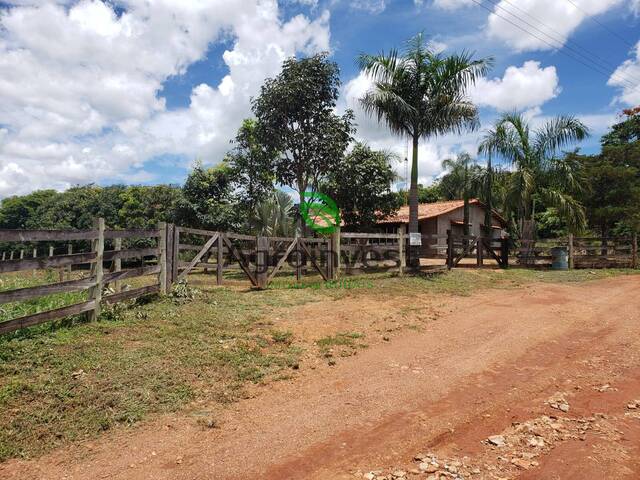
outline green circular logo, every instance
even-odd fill
[[[340,223],[340,212],[334,200],[328,196],[318,192],[301,192],[300,212],[307,225],[315,231],[322,234],[329,234],[334,232]]]

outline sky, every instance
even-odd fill
[[[503,111],[521,111],[538,127],[554,115],[569,114],[577,116],[591,128],[592,136],[578,146],[586,153],[598,152],[599,137],[618,120],[621,109],[640,104],[640,0],[114,0],[110,1],[16,0],[0,4],[0,198],[46,188],[61,190],[77,184],[181,184],[196,158],[211,166],[222,160],[243,118],[251,117],[250,99],[257,95],[264,79],[277,75],[285,58],[328,51],[340,67],[342,86],[337,110],[354,109],[358,126],[356,138],[376,148],[392,150],[404,159],[407,141],[392,135],[360,109],[358,100],[371,86],[371,80],[357,70],[356,59],[360,53],[378,53],[399,47],[420,31],[430,38],[432,48],[445,54],[467,50],[477,57],[493,56],[495,63],[490,74],[467,93],[480,108],[480,131],[423,140],[419,149],[419,177],[426,185],[442,174],[441,161],[465,150],[475,155],[480,137]],[[394,166],[404,183],[405,165],[401,159]]]

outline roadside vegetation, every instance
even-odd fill
[[[172,295],[147,303],[132,304],[105,311],[98,322],[86,323],[76,319],[28,329],[0,338],[0,459],[36,456],[64,444],[94,437],[115,428],[126,428],[153,416],[179,410],[190,412],[198,406],[198,418],[209,418],[209,409],[236,400],[246,394],[246,386],[291,378],[304,367],[304,359],[314,355],[333,364],[366,348],[369,338],[361,331],[336,331],[311,343],[304,342],[278,323],[283,314],[295,319],[296,307],[312,302],[343,299],[362,300],[371,295],[409,299],[419,293],[466,295],[487,288],[514,288],[537,282],[578,282],[634,273],[628,270],[548,272],[514,269],[504,271],[460,269],[434,277],[398,277],[388,273],[349,278],[348,288],[327,288],[318,276],[302,280],[308,288],[282,288],[286,279],[280,279],[266,291],[248,291],[244,283],[221,288],[214,287],[210,276],[193,276],[191,285],[180,285]],[[34,280],[25,274],[24,283]]]

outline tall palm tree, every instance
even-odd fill
[[[506,193],[506,205],[510,211],[506,213],[515,215],[520,221],[521,230],[528,224],[532,224],[535,209],[534,202],[537,197],[546,205],[555,207],[565,219],[571,230],[578,230],[586,224],[584,209],[572,194],[580,191],[582,182],[579,164],[568,157],[558,155],[561,149],[576,141],[584,140],[589,134],[588,128],[573,116],[560,116],[550,120],[540,128],[533,130],[522,114],[509,113],[503,115],[485,135],[479,147],[479,153],[502,158],[512,169]]]
[[[469,204],[471,196],[476,194],[478,183],[478,179],[481,175],[481,169],[475,162],[468,153],[460,153],[456,159],[445,159],[442,163],[442,168],[448,172],[445,178],[442,179],[440,183],[446,194],[449,198],[456,199],[462,198],[464,202],[463,213],[463,233],[465,236],[470,234],[469,224],[470,222],[470,209]]]
[[[477,109],[466,95],[468,88],[474,84],[478,78],[486,75],[492,63],[492,58],[474,60],[471,54],[465,52],[448,56],[433,52],[422,32],[408,41],[403,51],[391,50],[388,54],[370,55],[364,54],[359,57],[359,66],[374,82],[373,88],[360,101],[363,108],[369,115],[375,115],[380,122],[384,121],[390,130],[395,134],[412,139],[413,150],[409,202],[410,209],[409,222],[409,233],[418,233],[418,147],[420,139],[455,132],[459,133],[477,129],[479,125]],[[415,267],[419,265],[418,247],[410,248],[410,264]]]

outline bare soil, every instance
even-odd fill
[[[632,276],[563,285],[535,283],[525,288],[482,291],[467,297],[416,295],[410,302],[372,290],[356,296],[317,302],[283,309],[274,315],[274,324],[310,342],[338,332],[363,332],[369,347],[330,366],[321,356],[307,357],[295,378],[253,388],[246,399],[219,410],[210,429],[186,415],[167,416],[134,430],[108,435],[95,442],[69,447],[32,461],[12,460],[0,465],[0,478],[33,479],[310,479],[403,478],[439,478],[423,464],[435,465],[445,478],[565,479],[640,478],[640,276]],[[488,436],[502,435],[505,446],[487,444]]]

